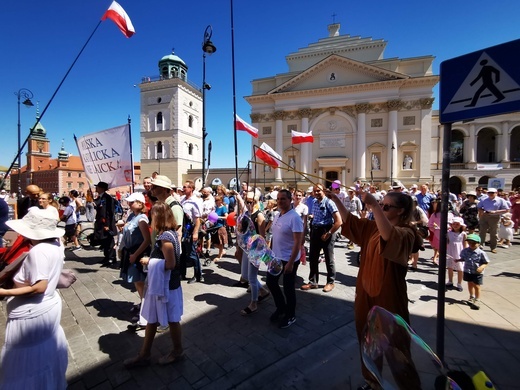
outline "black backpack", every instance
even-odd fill
[[[189,216],[185,213],[183,207],[178,201],[174,200],[167,204],[171,209],[176,205],[180,207],[183,211],[182,232],[182,239],[184,240],[188,238],[193,234],[194,227]]]

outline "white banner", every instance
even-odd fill
[[[477,166],[477,170],[498,170],[503,169],[503,168],[502,164],[498,163],[478,163]]]
[[[130,127],[128,124],[84,136],[77,139],[77,145],[87,178],[90,184],[96,184],[101,181],[108,183],[109,188],[127,185],[131,185],[133,181],[133,173],[131,159],[130,136]]]

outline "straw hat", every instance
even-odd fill
[[[12,220],[5,222],[9,227],[24,237],[35,240],[45,240],[45,239],[62,237],[65,233],[64,229],[58,228],[55,214],[51,208],[44,209],[40,209],[36,207],[31,207],[26,215],[20,220]]]
[[[166,176],[162,175],[158,175],[154,178],[156,179],[152,179],[152,185],[164,188],[166,188],[169,190],[171,190],[172,181]]]

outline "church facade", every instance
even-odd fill
[[[351,186],[356,180],[375,183],[384,189],[397,181],[407,187],[415,183],[428,183],[437,188],[441,181],[443,135],[437,112],[432,110],[433,90],[440,78],[432,72],[433,55],[408,58],[383,58],[387,41],[339,34],[340,24],[328,25],[329,36],[286,56],[288,72],[254,80],[252,94],[245,98],[251,106],[251,122],[259,131],[259,138],[253,141],[253,150],[264,142],[273,148],[283,159],[278,169],[262,166],[269,184],[282,184],[306,188],[310,182],[320,182],[329,185],[334,179]],[[476,120],[471,123],[455,123],[453,127],[450,155],[451,169],[450,188],[454,193],[472,189],[478,184],[487,185],[492,178],[502,178],[506,189],[520,187],[520,114],[514,113],[497,117]],[[291,130],[306,133],[312,132],[315,142],[293,145],[291,141]]]

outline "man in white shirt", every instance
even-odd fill
[[[183,187],[184,193],[184,197],[182,197],[181,202],[184,212],[189,218],[192,224],[184,230],[182,241],[182,251],[180,261],[181,275],[186,281],[186,275],[187,261],[190,260],[193,262],[194,270],[194,275],[188,282],[189,284],[197,282],[203,282],[200,261],[196,249],[200,228],[202,204],[201,200],[194,195],[195,186],[193,181],[190,180],[185,182]]]

